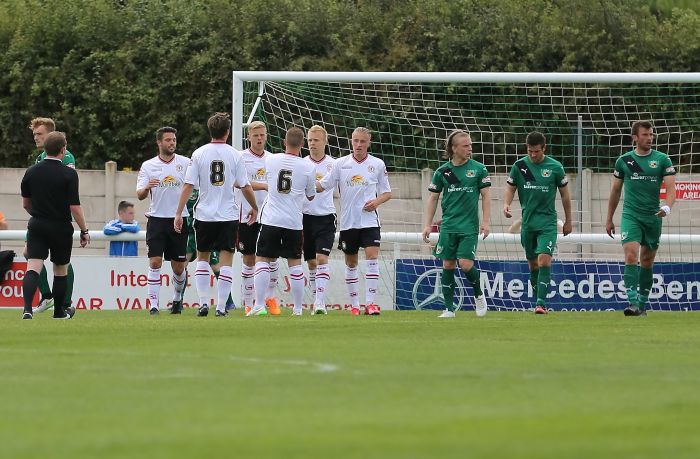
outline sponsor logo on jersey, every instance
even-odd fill
[[[541,172],[542,177],[549,177],[551,174],[551,170],[549,169],[543,169]]]
[[[439,244],[436,247],[436,252],[434,253],[438,254],[441,254],[443,250],[443,246]]]
[[[367,184],[363,176],[358,174],[359,175],[354,175],[349,179],[348,179],[346,183],[348,187],[362,186]]]
[[[172,188],[180,186],[180,182],[175,178],[169,175],[168,174],[161,182],[161,187]]]
[[[657,161],[650,161],[649,163],[649,167],[654,169],[658,167],[658,165]]]
[[[264,180],[265,178],[265,168],[258,168],[255,173],[254,175],[254,179],[257,180]]]
[[[473,170],[467,170],[466,175],[468,178],[472,178],[475,177],[475,171]]]
[[[323,175],[317,172],[315,176],[316,180],[319,181],[323,179]]]

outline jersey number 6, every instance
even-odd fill
[[[291,181],[292,171],[283,169],[279,171],[277,184],[277,188],[278,192],[284,194],[288,194],[291,190],[292,185]]]

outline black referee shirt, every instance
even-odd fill
[[[71,222],[70,205],[80,205],[79,194],[79,183],[77,171],[62,164],[60,160],[48,157],[27,170],[21,182],[21,194],[23,198],[30,198],[32,209],[31,213],[32,217],[51,220]]]

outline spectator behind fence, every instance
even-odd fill
[[[134,204],[126,201],[121,201],[118,206],[118,218],[109,222],[104,226],[103,231],[105,235],[116,235],[123,232],[136,233],[140,232],[140,224],[134,219],[135,215]],[[138,256],[138,241],[111,241],[109,255],[121,257],[124,256]]]

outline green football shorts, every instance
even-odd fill
[[[467,259],[471,260],[475,260],[475,255],[478,243],[478,234],[446,233],[441,232],[436,246],[433,251],[434,256],[440,259],[447,260]]]
[[[628,242],[638,242],[642,245],[654,250],[658,249],[662,227],[662,218],[655,216],[636,217],[628,214],[623,214],[621,220],[621,241],[623,245]]]
[[[554,230],[525,231],[521,231],[521,245],[525,250],[527,260],[530,260],[536,259],[539,254],[546,254],[552,256],[556,247],[557,239],[556,226]]]

